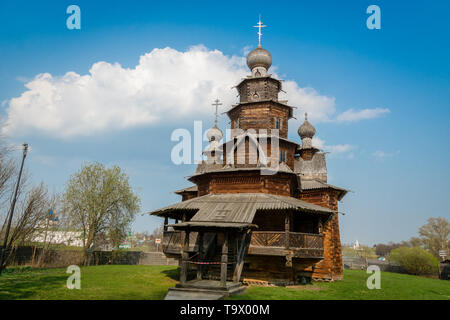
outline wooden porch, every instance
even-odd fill
[[[323,234],[316,234],[295,232],[273,231],[253,231],[251,234],[250,244],[247,255],[266,255],[285,256],[290,254],[295,258],[307,258],[322,259],[324,250],[323,245]],[[162,243],[163,253],[170,255],[180,255],[182,248],[183,231],[165,231],[163,236]],[[198,246],[197,242],[198,232],[189,232],[189,252],[193,252],[198,251]]]

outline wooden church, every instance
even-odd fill
[[[181,202],[150,212],[164,218],[163,252],[168,256],[180,260],[180,274],[179,285],[169,291],[167,298],[177,299],[177,292],[190,293],[194,300],[199,293],[208,293],[213,298],[240,292],[245,288],[242,283],[244,279],[252,279],[278,285],[287,285],[303,283],[313,280],[338,280],[343,278],[343,267],[339,228],[338,203],[346,194],[346,190],[327,183],[327,171],[325,154],[311,144],[315,129],[305,116],[303,124],[298,128],[301,144],[288,139],[288,122],[293,116],[293,107],[278,99],[283,83],[268,73],[272,60],[271,54],[262,47],[260,38],[258,47],[248,54],[247,63],[251,73],[236,86],[240,101],[226,112],[231,122],[231,140],[222,142],[223,133],[217,126],[217,100],[216,105],[216,125],[206,133],[211,144],[203,151],[206,158],[188,179],[194,186],[176,191],[182,198]],[[173,219],[175,223],[169,225],[169,219]]]

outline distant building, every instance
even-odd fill
[[[81,247],[83,246],[82,235],[81,231],[58,231],[50,230],[40,234],[36,236],[32,239],[33,242],[44,243],[44,242],[54,244],[60,244],[70,246],[74,246]]]

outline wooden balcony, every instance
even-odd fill
[[[291,253],[294,258],[308,258],[319,259],[323,258],[323,234],[313,234],[292,232],[272,231],[253,231],[248,252],[249,255],[285,256]],[[181,253],[182,231],[165,231],[163,237],[162,244],[163,252],[170,255],[177,255]],[[197,250],[196,242],[198,233],[194,232],[190,232],[190,251]]]
[[[294,258],[323,258],[323,234],[314,234],[293,232],[271,231],[253,231],[248,253],[250,255],[267,255],[284,256],[292,252]]]

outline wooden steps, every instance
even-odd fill
[[[228,281],[226,287],[221,286],[220,281],[210,280],[193,280],[185,283],[181,283],[177,284],[175,288],[170,288],[168,293],[165,298],[165,300],[217,300],[230,295],[237,294],[241,293],[245,291],[246,287],[240,283]]]

